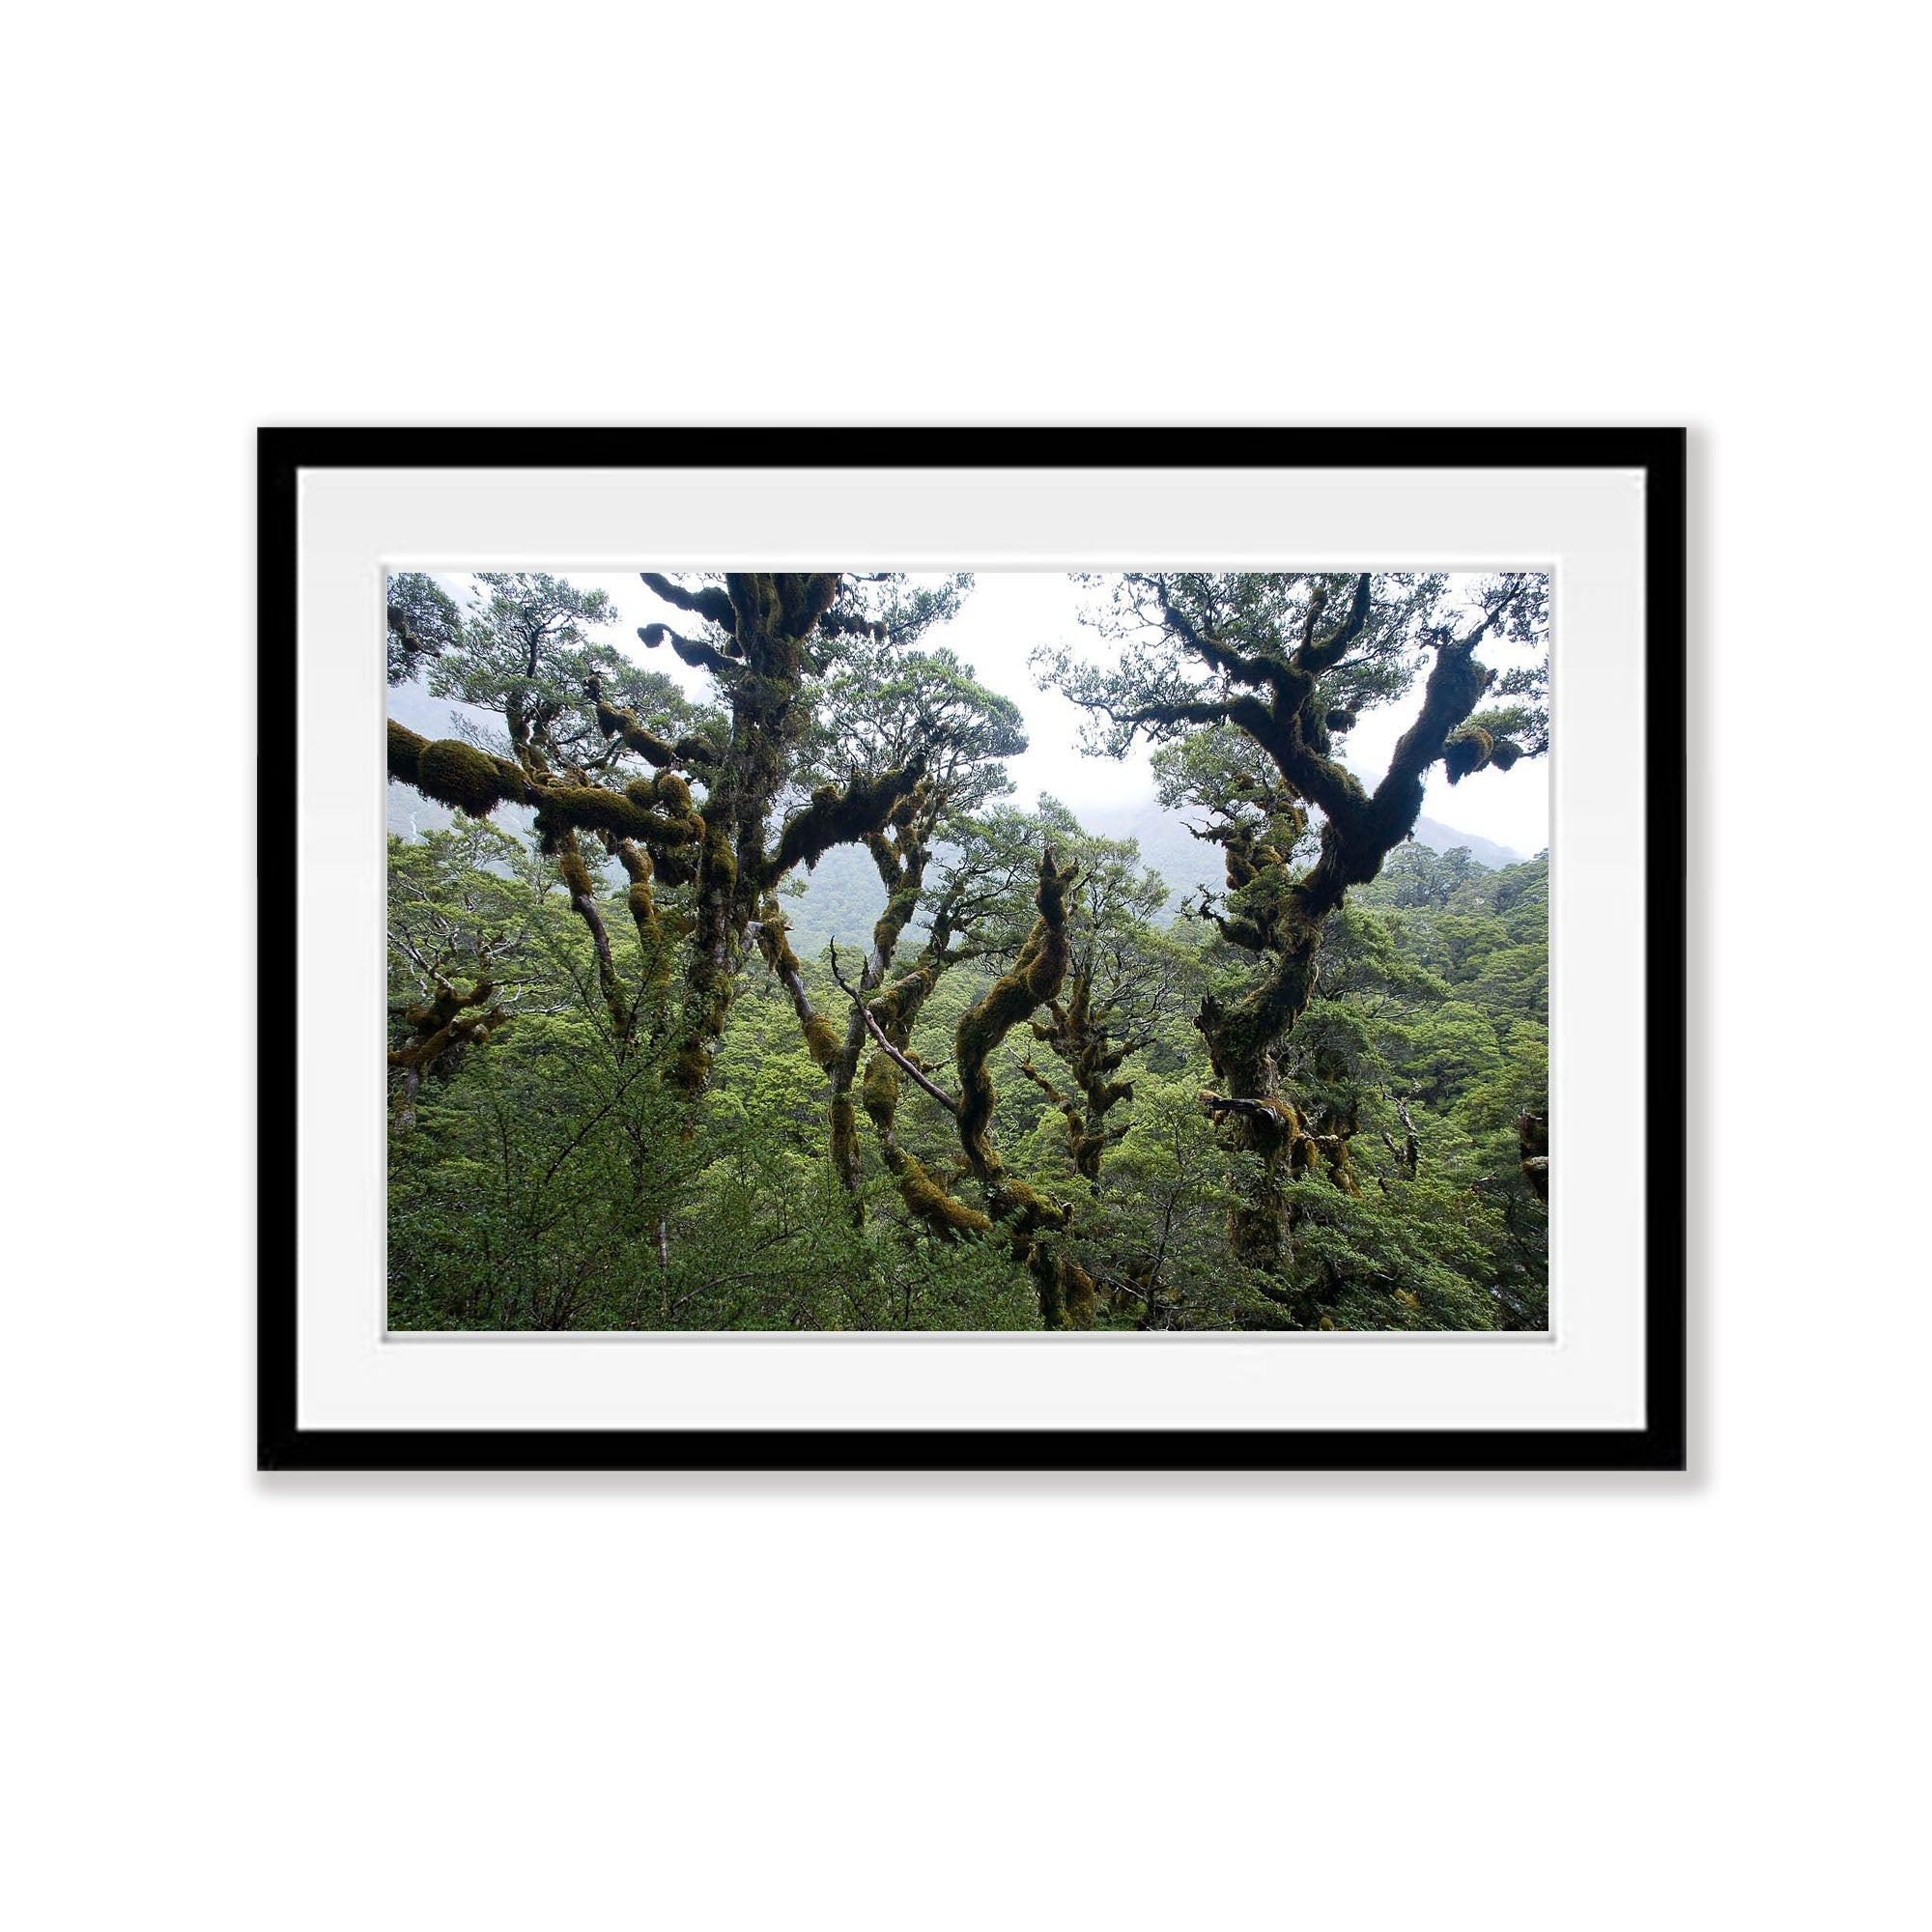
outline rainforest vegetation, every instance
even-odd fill
[[[447,701],[448,737],[388,724],[390,782],[432,806],[429,825],[389,840],[389,1320],[396,1329],[1537,1329],[1548,1325],[1548,859],[1492,869],[1412,839],[1431,771],[1478,786],[1547,752],[1547,580],[1534,576],[1129,574],[1081,580],[1086,642],[1036,649],[1024,690],[992,690],[946,642],[970,577],[640,574],[670,618],[623,635],[608,595],[543,573],[478,574],[466,602],[430,575],[389,580],[389,682]],[[1081,707],[1096,758],[1148,747],[1160,807],[1212,861],[1209,889],[1186,889],[1048,796],[1018,804],[1007,765],[1026,749],[1026,697],[1044,687]],[[1378,771],[1350,769],[1348,734],[1382,706],[1407,721]]]

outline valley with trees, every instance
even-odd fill
[[[1548,856],[1492,866],[1418,837],[1428,785],[1540,784],[1548,746],[1548,581],[1540,576],[1130,573],[1076,578],[1080,636],[1014,637],[995,674],[949,643],[978,587],[970,575],[641,573],[623,624],[611,591],[539,572],[392,576],[388,588],[388,1273],[392,1330],[1534,1331],[1548,1326]],[[1104,812],[1014,785],[1043,692],[1078,711],[1085,753],[1147,797]],[[1359,771],[1350,749],[1380,721],[1399,732]]]

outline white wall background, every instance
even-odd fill
[[[4,1351],[7,1917],[20,1926],[1897,1926],[1923,1911],[1925,1240],[1923,1184],[1925,735],[1922,14],[1861,3],[1799,14],[1712,5],[715,9],[386,5],[34,9],[8,33],[5,472],[11,913],[5,949],[10,1232]],[[251,431],[258,422],[1651,422],[1694,426],[1694,1474],[1686,1480],[275,1480],[251,1474],[250,973]]]

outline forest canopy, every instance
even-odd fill
[[[642,573],[615,588],[536,572],[390,578],[387,620],[392,811],[388,886],[389,1323],[397,1328],[1269,1330],[1535,1329],[1548,1325],[1548,857],[1492,867],[1417,840],[1427,787],[1539,784],[1547,749],[1548,582],[1540,576],[1130,573],[1077,579],[1078,635],[1012,636],[964,655],[970,575]],[[1081,720],[1081,751],[1146,798],[1168,875],[1114,822],[1014,781],[1046,705]]]

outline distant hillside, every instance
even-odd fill
[[[1494,841],[1446,826],[1425,815],[1418,819],[1414,833],[1415,838],[1439,854],[1461,847],[1468,849],[1476,863],[1490,869],[1500,869],[1525,862],[1526,856]]]

